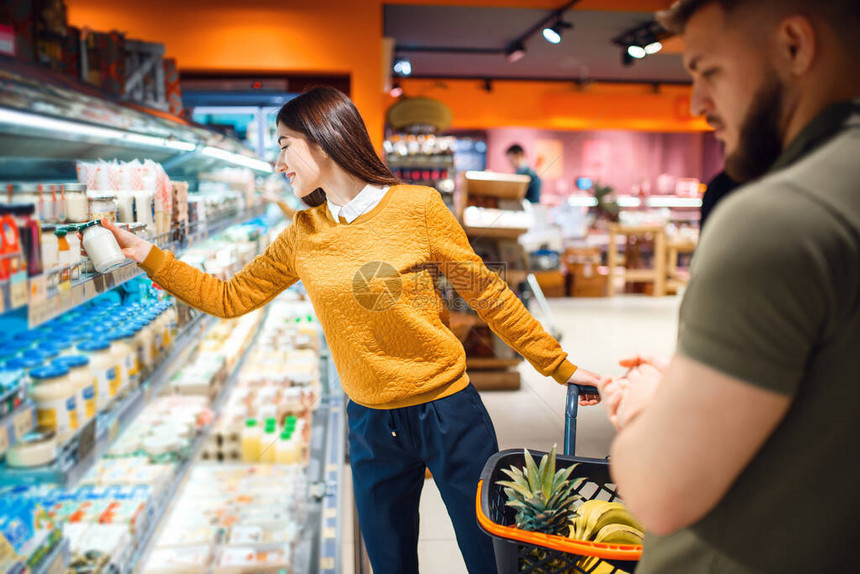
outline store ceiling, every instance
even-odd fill
[[[517,62],[509,63],[503,54],[475,54],[413,51],[408,49],[432,47],[496,49],[503,50],[511,41],[520,36],[549,14],[549,10],[413,5],[386,5],[384,9],[385,36],[394,39],[398,48],[404,48],[394,54],[409,57],[414,77],[451,77],[643,81],[654,82],[690,82],[679,54],[662,52],[637,61],[631,66],[622,66],[620,47],[612,44],[612,39],[629,29],[653,19],[652,12],[567,11],[564,20],[575,25],[563,33],[561,43],[557,45],[548,44],[539,31],[526,42],[526,56]]]

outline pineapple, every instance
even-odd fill
[[[536,465],[528,450],[524,450],[526,465],[523,469],[512,467],[501,471],[513,480],[497,482],[503,487],[508,499],[506,505],[516,509],[516,526],[521,529],[556,535],[566,535],[573,519],[576,515],[573,507],[575,502],[581,498],[575,491],[585,479],[570,481],[569,477],[576,465],[556,472],[556,446],[554,445],[550,453],[542,457],[540,464]]]

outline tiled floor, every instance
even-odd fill
[[[610,299],[550,299],[554,321],[562,333],[562,344],[574,363],[598,372],[611,374],[619,371],[617,359],[638,352],[668,355],[675,349],[679,297],[656,298],[627,296]],[[561,450],[563,440],[565,388],[538,374],[525,362],[520,368],[523,384],[519,390],[507,392],[485,392],[481,395],[495,424],[501,450],[526,446],[548,450],[556,442]],[[419,553],[422,574],[463,574],[467,572],[456,544],[453,528],[439,493],[432,480],[427,480],[422,494],[421,505]],[[614,432],[601,407],[592,407],[579,410],[576,454],[601,457],[607,454]],[[347,527],[343,537],[343,574],[353,574],[352,554],[354,541]],[[346,490],[343,516],[351,516],[351,490]],[[348,474],[343,482],[349,483]]]

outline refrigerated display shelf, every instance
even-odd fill
[[[194,463],[209,434],[215,427],[215,420],[199,432],[193,443],[188,458],[180,463],[167,491],[163,494],[159,503],[154,509],[143,535],[137,543],[137,547],[127,565],[122,568],[120,574],[132,574],[139,571],[139,566],[144,566],[149,552],[149,546],[152,540],[161,529],[163,520],[167,515],[189,469]],[[236,362],[226,380],[211,405],[211,411],[218,413],[231,393],[250,351],[254,346],[260,334],[259,327],[248,342],[242,355]],[[267,311],[263,312],[259,325],[263,324]]]
[[[44,483],[52,483],[64,486],[74,486],[110,447],[117,436],[128,427],[153,397],[157,396],[168,382],[174,370],[194,348],[194,344],[202,340],[201,331],[205,332],[214,322],[214,318],[200,313],[189,322],[177,336],[161,361],[143,383],[115,402],[109,410],[100,414],[66,443],[56,461],[49,465],[31,468],[12,468],[4,463],[0,468],[0,485],[22,485]]]
[[[683,197],[667,195],[668,196],[651,196],[646,199],[646,206],[650,208],[673,208],[677,209],[688,208],[700,208],[702,204],[701,198],[695,197]],[[597,199],[589,195],[572,195],[567,198],[567,204],[576,207],[593,207],[597,206]],[[619,207],[637,208],[641,207],[642,201],[639,197],[621,196],[617,198]]]
[[[138,566],[144,565],[150,543],[161,526],[162,519],[166,516],[173,500],[189,468],[193,463],[195,458],[205,439],[205,432],[198,434],[193,443],[190,457],[179,464],[174,478],[153,510],[145,530],[128,562],[119,569],[119,574],[132,574],[138,570]]]
[[[28,325],[32,329],[82,304],[143,274],[139,266],[131,260],[127,260],[124,264],[106,273],[85,274],[82,269],[87,261],[29,279],[29,301],[20,307],[27,306]],[[198,243],[221,233],[231,226],[250,221],[265,214],[266,205],[257,205],[245,210],[196,224],[192,224],[184,238],[173,241],[171,232],[153,242],[162,248],[172,250],[179,257],[186,250]],[[59,282],[55,280],[60,274],[73,271],[76,266],[78,271],[71,273],[81,278],[62,286],[48,287]],[[11,302],[10,282],[1,282],[2,300]]]
[[[324,383],[320,400],[312,415],[308,463],[306,470],[308,485],[308,503],[306,509],[306,519],[296,549],[292,571],[297,573],[318,574],[334,574],[341,571],[340,549],[342,536],[342,518],[339,513],[342,494],[343,463],[345,455],[344,395],[328,349],[322,336],[323,346],[320,351],[320,380]]]
[[[272,166],[258,157],[238,140],[201,125],[191,123],[169,114],[119,101],[90,86],[63,74],[0,55],[0,145],[9,159],[23,158],[29,165],[0,163],[0,177],[12,173],[14,178],[38,177],[45,172],[33,160],[45,161],[75,159],[109,159],[128,160],[145,157],[161,162],[180,159],[188,165],[188,171],[200,171],[226,165],[247,167],[261,173],[272,173]]]

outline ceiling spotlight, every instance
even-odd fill
[[[398,58],[394,61],[393,70],[397,75],[403,76],[407,76],[411,75],[412,71],[411,63],[408,59],[404,58]]]
[[[549,42],[553,44],[557,44],[561,42],[561,37],[559,32],[555,26],[544,28],[543,33],[544,38]]]
[[[648,44],[644,47],[646,54],[651,55],[658,53],[662,48],[662,43],[658,41],[655,41]]]
[[[400,82],[394,82],[391,89],[389,93],[391,97],[398,98],[403,95],[403,90],[399,83]]]
[[[647,54],[646,50],[641,46],[634,45],[630,45],[627,49],[627,53],[631,57],[636,59],[640,59],[644,58]]]
[[[561,35],[564,29],[573,27],[573,25],[564,21],[559,18],[552,26],[543,28],[543,37],[549,42],[553,44],[559,44],[561,41]]]
[[[525,55],[525,49],[524,45],[520,42],[516,42],[511,44],[506,50],[505,54],[507,61],[513,63],[518,61],[522,59]]]

